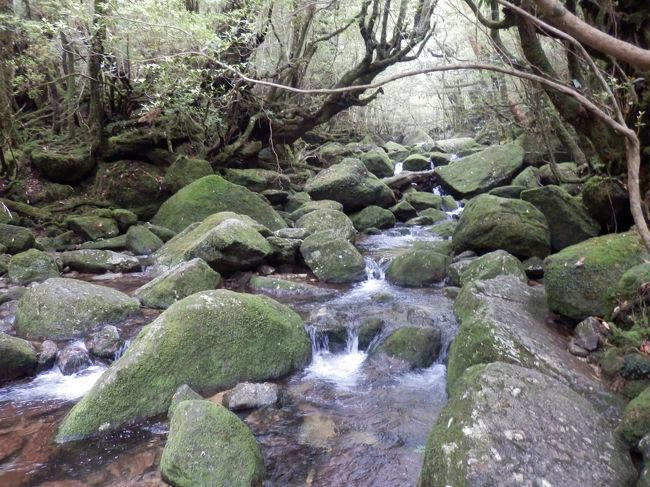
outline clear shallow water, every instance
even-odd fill
[[[281,403],[276,407],[246,412],[240,415],[253,431],[262,449],[267,471],[266,486],[402,486],[415,484],[421,464],[421,452],[428,433],[446,400],[446,369],[443,358],[425,370],[409,371],[399,362],[373,354],[373,343],[365,350],[359,350],[358,331],[365,319],[382,318],[385,327],[375,340],[406,324],[438,327],[442,331],[445,350],[456,332],[451,303],[437,287],[411,289],[394,287],[384,279],[384,270],[391,256],[418,241],[440,239],[424,227],[390,229],[380,235],[363,237],[357,244],[366,257],[369,280],[340,289],[338,295],[311,299],[280,298],[305,318],[314,339],[313,361],[309,366],[282,382]],[[165,486],[157,467],[168,430],[165,421],[154,421],[95,440],[56,445],[52,441],[58,425],[67,411],[92,385],[105,367],[97,365],[72,376],[63,376],[57,371],[48,371],[30,380],[0,389],[0,487],[41,485],[51,487],[110,486]],[[101,283],[128,291],[141,281],[141,275],[122,284],[120,275]],[[131,334],[156,314],[146,314],[127,326]],[[332,327],[339,329],[343,341],[336,343],[328,334]]]

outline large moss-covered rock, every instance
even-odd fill
[[[137,301],[118,291],[110,288],[72,279],[62,278],[51,278],[42,283],[30,287],[20,300],[17,308],[15,326],[17,333],[24,338],[69,339],[81,335],[103,324],[118,322],[139,310]]]
[[[507,252],[502,250],[498,250],[484,255],[468,262],[466,266],[461,270],[458,281],[458,285],[462,286],[472,281],[490,279],[500,275],[510,275],[515,277],[523,282],[528,282],[523,265],[518,259]]]
[[[550,253],[550,233],[546,219],[542,213],[531,204],[525,201],[502,198],[490,195],[481,195],[472,199],[466,206],[455,230],[453,237],[454,247],[457,252],[471,250],[481,253],[502,249],[521,259],[525,259],[532,256],[545,257]]]
[[[14,254],[22,252],[31,248],[35,245],[35,238],[33,233],[29,230],[25,228],[13,225],[0,223],[0,246],[4,246],[4,252],[11,254]]]
[[[156,251],[163,245],[163,241],[149,229],[143,225],[136,225],[129,228],[126,235],[126,244],[129,250],[133,252],[136,255],[148,255]]]
[[[112,238],[120,234],[120,231],[114,219],[105,217],[92,216],[73,216],[66,219],[66,223],[67,227],[81,237],[87,240],[94,240]]]
[[[572,318],[580,320],[592,315],[603,316],[608,312],[608,298],[612,293],[618,281],[627,270],[650,259],[649,255],[639,235],[633,232],[618,234],[612,234],[590,239],[566,248],[559,252],[548,257],[544,262],[545,287],[549,308],[554,312]]]
[[[417,211],[408,201],[402,200],[395,205],[389,208],[389,209],[399,221],[406,221],[413,218],[417,216]]]
[[[546,325],[545,319],[548,313],[543,289],[539,287],[530,287],[515,276],[499,276],[485,281],[473,281],[465,285],[454,302],[454,311],[460,323],[458,332],[450,348],[448,362],[448,385],[450,390],[454,390],[458,380],[471,365],[500,361],[536,369],[558,380],[596,404],[603,415],[614,419],[619,417],[622,402],[594,377],[591,368],[567,351],[567,343],[558,335],[557,331]]]
[[[365,261],[356,248],[349,242],[328,231],[322,231],[311,235],[303,241],[300,251],[306,263],[320,281],[334,283],[346,283],[357,282],[365,279],[367,275]]]
[[[428,438],[423,466],[418,483],[418,487],[557,486],[600,486],[623,487],[633,485],[637,473],[626,450],[598,409],[562,383],[538,371],[498,362],[472,367],[459,382]]]
[[[32,151],[31,156],[32,163],[37,170],[48,180],[59,183],[74,183],[82,180],[88,176],[95,167],[95,163],[87,150],[80,149],[69,150],[55,149],[49,150],[45,147]]]
[[[137,161],[120,161],[112,163],[101,164],[96,173],[93,190],[96,195],[109,201],[116,207],[130,210],[137,214],[142,220],[148,220],[157,210],[168,194],[164,187],[164,173],[162,169],[153,165]]]
[[[319,231],[328,231],[340,238],[346,240],[353,241],[356,235],[356,231],[352,221],[345,214],[340,211],[327,209],[320,209],[306,214],[296,221],[295,227],[306,229],[310,235]]]
[[[484,193],[494,188],[508,184],[523,166],[524,150],[518,145],[512,144],[497,146],[492,146],[480,152],[461,159],[446,166],[436,168],[435,172],[444,188],[456,197],[463,198],[469,198],[478,194]]]
[[[392,190],[366,169],[364,164],[359,159],[347,159],[338,164],[322,171],[313,178],[309,180],[305,186],[305,190],[314,200],[327,199],[337,201],[341,203],[346,211],[350,212],[358,210],[370,205],[375,205],[387,208],[396,202]]]
[[[644,263],[635,266],[626,271],[618,281],[608,297],[607,306],[607,317],[614,317],[617,321],[631,326],[634,322],[647,323],[650,312],[647,308],[647,297],[643,291],[644,285],[650,282],[650,263]]]
[[[458,153],[463,152],[468,150],[472,150],[480,147],[476,141],[472,138],[468,137],[459,137],[455,138],[445,139],[435,141],[435,147],[436,149],[446,153]]]
[[[96,272],[100,273],[107,272],[127,272],[139,269],[140,265],[138,259],[132,256],[108,250],[83,249],[83,250],[66,251],[59,254],[60,259],[63,267],[68,267],[71,269],[82,272]]]
[[[513,186],[517,186],[524,187],[528,189],[536,188],[540,186],[538,179],[538,174],[539,170],[534,167],[527,167],[513,179],[511,183]]]
[[[196,258],[181,263],[171,268],[136,290],[134,294],[145,307],[166,309],[177,301],[197,292],[214,289],[221,283],[221,276],[215,271],[202,259]]]
[[[358,231],[363,231],[372,228],[383,229],[393,227],[396,221],[395,215],[389,210],[376,206],[369,206],[351,216],[351,219],[354,226]]]
[[[439,329],[433,328],[409,327],[403,327],[396,330],[378,345],[375,353],[383,353],[407,362],[411,368],[425,368],[429,366],[438,358],[441,348],[441,333]]]
[[[240,214],[247,215],[273,231],[287,226],[279,215],[263,198],[244,187],[229,182],[217,175],[212,175],[201,178],[186,186],[164,202],[152,220],[154,224],[164,226],[178,232],[184,229],[192,223],[198,222],[215,213],[227,211],[235,211]]]
[[[343,205],[337,201],[329,200],[319,200],[317,201],[310,201],[306,202],[292,212],[289,217],[292,221],[296,222],[297,221],[308,213],[318,210],[333,210],[343,212]]]
[[[173,193],[177,192],[182,188],[199,179],[206,176],[215,174],[209,162],[203,159],[180,156],[168,167],[165,173],[165,185],[168,190]]]
[[[601,227],[588,213],[580,201],[572,196],[565,190],[558,186],[551,185],[524,191],[520,194],[522,199],[531,203],[545,215],[549,227],[551,236],[551,247],[556,251],[598,235]]]
[[[401,161],[406,158],[410,154],[410,150],[400,144],[393,141],[390,141],[385,143],[382,147],[387,153],[391,160],[396,161]]]
[[[407,171],[423,171],[431,169],[431,160],[427,157],[423,155],[417,154],[412,154],[406,158],[403,162],[403,169]]]
[[[406,194],[403,199],[405,201],[412,205],[418,212],[430,208],[439,209],[443,209],[443,196],[428,192],[412,191]],[[449,210],[453,208],[445,208]]]
[[[330,296],[337,293],[335,289],[320,287],[301,282],[287,280],[273,277],[261,276],[252,276],[249,282],[249,286],[253,291],[268,294],[274,296],[311,296],[315,297],[322,296]]]
[[[170,404],[172,396],[179,386],[186,384],[201,394],[207,394],[222,390],[244,381],[262,381],[281,377],[304,365],[310,359],[311,345],[300,317],[289,308],[267,297],[236,293],[225,289],[196,293],[172,305],[150,324],[144,327],[121,358],[108,368],[93,387],[67,415],[59,429],[57,440],[62,441],[89,436],[105,430],[116,429],[128,423],[165,413]]]
[[[59,274],[59,268],[52,256],[44,252],[35,249],[31,249],[24,252],[14,255],[9,262],[8,267],[8,277],[14,284],[25,285],[34,282],[40,282],[52,277],[57,277]]]
[[[270,189],[284,189],[290,187],[290,181],[288,177],[275,171],[257,168],[255,169],[227,169],[224,175],[225,179],[235,184],[243,186],[255,192],[261,192]]]
[[[204,400],[181,401],[172,415],[168,439],[162,454],[160,466],[163,477],[176,487],[262,487],[264,475],[264,465],[260,449],[251,431],[238,417],[223,406]]]
[[[635,447],[640,440],[647,434],[650,433],[650,386],[635,398],[630,401],[625,408],[621,423],[617,429],[623,438],[630,446]]]
[[[380,148],[376,148],[361,155],[360,159],[370,172],[379,178],[388,177],[393,175],[395,170],[393,162],[384,150]]]
[[[28,341],[8,335],[5,333],[0,332],[0,384],[15,379],[27,376],[35,372],[38,360],[36,350]]]
[[[201,258],[216,270],[220,272],[229,272],[254,267],[264,261],[273,251],[272,247],[256,228],[250,218],[229,212],[222,212],[211,215],[200,223],[196,223],[190,226],[169,241],[154,254],[155,261],[159,264],[167,266],[175,265],[196,258]]]
[[[572,162],[566,162],[564,163],[559,163],[554,165],[546,164],[539,168],[538,176],[543,185],[555,185],[567,183],[574,183],[579,181],[578,169],[576,164]]]
[[[402,286],[422,286],[440,282],[446,275],[447,267],[451,261],[448,256],[441,254],[434,250],[423,248],[408,251],[392,259],[386,271],[386,279],[390,282]]]

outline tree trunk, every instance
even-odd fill
[[[91,40],[91,48],[88,61],[88,72],[90,80],[89,93],[90,102],[89,109],[89,130],[90,156],[93,160],[97,160],[103,144],[104,111],[101,93],[102,91],[102,76],[101,67],[104,54],[104,41],[106,34],[106,22],[105,15],[107,8],[107,0],[94,0],[94,6],[93,29]]]

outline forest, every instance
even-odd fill
[[[0,485],[58,487],[107,486],[534,486],[650,486],[650,83],[650,2],[641,0],[0,0]]]

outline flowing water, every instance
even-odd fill
[[[253,431],[262,449],[266,466],[268,486],[412,486],[416,481],[428,432],[446,401],[446,350],[455,333],[452,303],[438,287],[412,289],[395,287],[384,279],[384,268],[392,256],[418,241],[439,239],[425,227],[397,227],[375,235],[362,237],[357,244],[366,257],[368,279],[356,285],[339,288],[333,297],[277,297],[303,316],[313,344],[313,358],[310,365],[281,383],[281,398],[278,407],[254,410],[240,415]],[[52,442],[56,428],[67,411],[92,385],[107,365],[99,363],[73,376],[64,376],[56,370],[45,371],[33,379],[0,388],[0,487],[41,485],[49,487],[114,486],[165,486],[157,468],[168,429],[164,418],[94,440],[57,445]],[[430,368],[411,371],[401,362],[374,352],[377,342],[395,329],[407,325],[439,328],[443,338],[443,354]],[[119,275],[102,283],[130,291],[147,278],[143,275],[122,279]],[[129,323],[130,337],[156,314],[152,312]],[[375,323],[379,332],[373,337],[363,333],[367,323]]]

